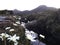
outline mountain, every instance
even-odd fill
[[[14,11],[13,9],[14,14],[32,14],[40,12],[43,12],[48,10],[55,11],[58,9],[53,7],[48,7],[44,5],[41,5],[36,8],[30,11],[29,10],[21,11],[15,9]]]
[[[34,12],[41,12],[45,11],[50,10],[54,11],[57,10],[56,8],[52,7],[48,7],[44,5],[41,5],[36,8],[31,11]]]
[[[20,14],[22,12],[16,9],[14,9],[13,12],[15,14]]]

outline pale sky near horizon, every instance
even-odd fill
[[[7,10],[12,10],[17,9],[22,11],[25,10],[31,10],[41,5],[46,5],[50,7],[53,7],[60,8],[60,0],[0,0],[0,10],[9,9]]]

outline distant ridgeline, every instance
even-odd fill
[[[11,10],[0,10],[0,14],[13,14],[13,11]]]

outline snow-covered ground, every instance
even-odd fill
[[[23,22],[20,23],[20,19],[22,18],[18,18],[19,20],[12,24],[15,26],[21,25],[22,26],[25,28],[25,35],[27,39],[31,41],[31,45],[46,45],[46,44],[42,42],[37,39],[38,38],[38,34],[33,31],[29,31],[25,26],[25,23]],[[13,41],[14,43],[15,41],[14,45],[17,45],[18,43],[16,40],[16,39],[19,40],[19,37],[16,37],[16,33],[15,35],[9,37],[8,39]],[[5,30],[13,31],[15,30],[10,28],[12,27],[6,27]],[[41,37],[44,38],[45,38],[45,36],[40,34]],[[33,21],[28,21],[28,23],[32,23]],[[37,21],[35,20],[34,20],[35,23]],[[15,16],[14,15],[14,17],[15,17]],[[26,19],[25,18],[25,20],[26,20]]]
[[[38,34],[32,31],[30,31],[25,27],[25,23],[23,21],[21,25],[22,26],[25,28],[25,32],[26,38],[30,40],[31,41],[31,45],[46,45],[46,44],[42,42],[37,39],[34,39],[38,37]]]

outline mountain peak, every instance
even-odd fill
[[[42,12],[48,10],[53,10],[51,11],[55,10],[54,11],[57,9],[53,7],[49,7],[45,5],[41,5],[31,11],[36,12]]]
[[[36,8],[41,7],[48,7],[45,5],[41,5]]]

